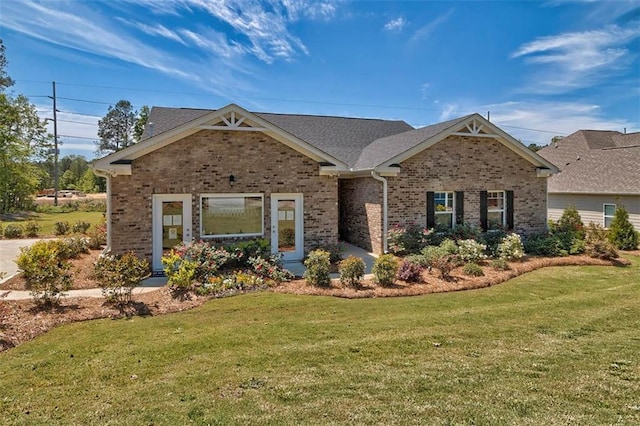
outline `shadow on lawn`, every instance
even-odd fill
[[[108,306],[114,308],[118,310],[119,316],[114,318],[123,318],[121,317],[129,318],[135,316],[151,316],[153,315],[150,309],[146,303],[142,302],[133,301],[119,302],[115,302],[105,301],[102,306]]]

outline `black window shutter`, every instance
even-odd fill
[[[508,230],[514,230],[514,191],[508,190],[506,193],[506,221]]]
[[[430,229],[435,227],[435,196],[434,192],[429,191],[427,194],[426,205],[427,203],[426,215],[427,213],[427,228]]]
[[[487,191],[480,191],[480,224],[482,231],[486,231],[488,227],[487,225],[488,217],[488,205],[487,200],[488,196]]]
[[[455,224],[464,224],[464,191],[455,191]]]

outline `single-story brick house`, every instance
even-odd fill
[[[404,121],[252,112],[233,104],[217,110],[153,107],[141,142],[94,162],[94,172],[107,178],[107,209],[108,249],[115,253],[130,250],[151,260],[154,269],[161,269],[161,254],[179,242],[200,239],[216,242],[259,237],[270,240],[272,251],[282,253],[285,260],[301,260],[306,251],[321,243],[333,243],[341,239],[377,253],[385,251],[387,230],[393,225],[411,222],[431,227],[437,224],[448,226],[464,223],[486,227],[498,224],[524,234],[546,230],[546,180],[558,169],[480,115],[473,114],[416,130]]]
[[[618,206],[623,205],[629,214],[629,218],[636,230],[640,230],[640,132],[630,133],[622,133],[615,131],[579,130],[564,138],[555,141],[539,151],[540,155],[559,167],[560,172],[549,179],[548,188],[548,215],[550,219],[559,220],[565,208],[572,206],[576,208],[585,224],[592,222],[608,228]]]

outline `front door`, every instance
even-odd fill
[[[272,253],[280,253],[284,261],[301,260],[304,254],[303,245],[303,194],[297,193],[293,194],[271,194],[271,241]]]
[[[163,194],[161,195],[153,195],[152,208],[153,214],[152,218],[153,238],[153,271],[163,270],[161,257],[179,243],[184,242],[190,242],[192,238],[191,232],[192,220],[192,200],[190,194]]]

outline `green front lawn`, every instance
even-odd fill
[[[91,321],[64,326],[0,355],[0,417],[4,424],[433,424],[639,424],[640,416],[640,258],[632,257],[632,267],[556,267],[539,270],[494,287],[471,291],[402,298],[357,300],[261,293],[214,300],[195,310],[159,317]]]
[[[41,230],[39,236],[54,236],[54,223],[62,221],[67,221],[72,226],[79,221],[89,222],[91,225],[98,224],[104,219],[104,213],[98,212],[73,211],[62,213],[41,213],[31,212],[28,214],[18,216],[10,219],[5,216],[1,218],[0,223],[3,229],[10,223],[15,223],[23,226],[27,221],[35,220],[41,226]]]

